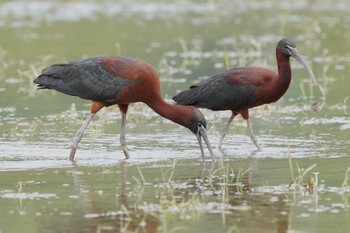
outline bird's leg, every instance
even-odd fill
[[[126,133],[126,113],[122,113],[122,120],[121,127],[120,140],[121,148],[123,151],[126,159],[129,159],[130,158],[126,143],[125,135]]]
[[[73,142],[70,155],[69,158],[70,161],[74,160],[74,158],[77,148],[78,144],[81,140],[83,136],[83,134],[91,120],[95,114],[91,112],[77,133],[73,141]]]
[[[120,105],[122,104],[118,105],[122,115],[121,129],[120,136],[120,140],[121,148],[125,156],[125,159],[129,159],[130,158],[126,143],[125,135],[126,133],[126,117],[128,106],[129,105]]]
[[[261,151],[261,148],[258,143],[256,138],[253,132],[251,123],[249,119],[250,118],[246,119],[247,123],[247,127],[249,132],[251,141],[252,141],[259,151],[260,149]]]
[[[230,125],[231,124],[233,120],[236,115],[233,112],[231,116],[229,119],[222,130],[221,133],[220,137],[219,142],[218,148],[221,150],[224,138],[226,135]]]
[[[89,115],[82,126],[77,133],[74,139],[72,146],[71,153],[70,152],[69,160],[74,160],[74,158],[77,148],[79,142],[81,141],[83,134],[91,120],[98,111],[105,106],[107,106],[105,103],[96,101],[93,101],[92,103],[91,110]]]

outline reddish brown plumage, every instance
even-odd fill
[[[224,128],[220,138],[219,147],[221,147],[223,139],[230,124],[235,116],[240,114],[247,122],[251,138],[255,145],[260,148],[255,138],[251,129],[251,125],[249,119],[249,108],[251,108],[276,101],[282,97],[289,87],[291,80],[291,69],[289,59],[291,55],[306,67],[312,78],[315,85],[317,84],[312,71],[295,48],[295,44],[285,38],[276,45],[276,57],[278,69],[278,73],[264,68],[256,67],[241,67],[227,70],[199,83],[192,86],[189,89],[182,92],[173,98],[178,104],[187,105],[198,107],[207,108],[215,111],[228,110],[232,111],[232,115]]]
[[[76,96],[93,101],[90,114],[82,128],[78,132],[73,145],[70,159],[73,159],[77,145],[81,139],[83,133],[93,116],[103,107],[118,104],[120,110],[122,114],[121,144],[126,158],[129,158],[125,140],[125,119],[129,103],[143,102],[160,115],[191,130],[198,137],[203,137],[214,160],[209,142],[205,134],[206,121],[202,113],[197,109],[191,106],[182,106],[170,104],[164,101],[161,94],[159,77],[155,68],[151,65],[139,59],[128,57],[95,57],[73,62],[53,65],[43,70],[42,74],[33,81],[38,85],[38,89],[54,89],[65,94]]]

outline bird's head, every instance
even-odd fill
[[[203,138],[204,141],[206,145],[213,160],[214,161],[215,159],[209,140],[206,133],[206,120],[204,116],[201,111],[200,112],[197,108],[190,106],[192,107],[189,106],[193,111],[192,117],[190,119],[187,123],[186,127],[192,131],[196,136],[199,144],[202,155],[203,160],[204,158],[204,152],[201,139]]]
[[[295,49],[296,49],[296,45],[291,41],[288,39],[284,39],[280,40],[277,46],[280,50],[283,55],[287,57],[293,56],[292,55],[291,53],[290,50]]]
[[[202,128],[206,129],[206,120],[204,116],[201,111],[194,107],[191,107],[193,111],[193,112],[191,115],[191,117],[188,123],[188,128],[195,134],[197,134],[198,130],[198,128]]]
[[[318,85],[315,77],[310,67],[309,66],[297,50],[296,47],[296,45],[294,43],[287,39],[283,39],[281,40],[280,40],[277,46],[277,48],[284,56],[289,58],[291,56],[293,57],[303,65],[310,75],[315,86],[317,86]]]

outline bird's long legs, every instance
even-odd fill
[[[121,148],[124,154],[126,159],[128,159],[130,158],[126,143],[125,135],[126,133],[126,116],[128,108],[128,104],[118,104],[119,109],[122,115],[121,129],[120,134],[120,140]]]
[[[261,148],[258,143],[256,138],[253,132],[251,123],[249,119],[250,118],[246,119],[247,123],[247,127],[249,132],[250,138],[251,140],[257,148],[259,150],[261,150]]]
[[[120,140],[121,148],[124,153],[126,159],[128,159],[130,158],[126,143],[125,135],[126,133],[126,113],[122,112],[121,111],[122,115],[122,121],[121,125]]]
[[[230,125],[231,125],[232,122],[235,116],[236,115],[232,113],[231,117],[229,119],[222,130],[221,133],[220,137],[219,142],[218,148],[221,149],[222,149],[222,146],[224,138],[226,135]]]
[[[70,155],[69,158],[69,160],[74,160],[74,158],[77,148],[78,144],[81,140],[83,136],[83,134],[91,120],[95,114],[96,113],[90,113],[86,120],[77,133],[73,141],[73,142]]]
[[[223,141],[230,126],[233,120],[236,115],[237,114],[232,113],[231,117],[229,119],[222,130],[219,141],[219,143],[218,147],[221,151],[222,147]],[[247,126],[249,134],[251,140],[257,148],[259,150],[261,150],[261,147],[260,147],[256,138],[253,132],[251,123],[249,119],[249,117],[246,112],[246,114],[244,115],[247,119],[246,120],[247,122]]]

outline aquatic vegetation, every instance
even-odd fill
[[[7,60],[6,61],[7,52],[3,49],[0,47],[0,80],[4,78],[5,76],[5,72],[6,70],[9,66],[9,64]],[[0,91],[1,93],[1,88]]]
[[[296,163],[296,167],[299,175],[296,177],[294,177],[293,170],[292,166],[291,169],[292,175],[292,180],[289,184],[289,187],[294,188],[292,189],[297,190],[301,188],[306,190],[310,192],[310,193],[317,192],[318,184],[318,174],[320,173],[314,173],[314,177],[309,176],[306,181],[305,178],[306,174],[318,165],[316,164],[314,164],[305,169],[299,167],[298,163]]]
[[[346,171],[344,180],[341,186],[342,189],[349,188],[350,184],[350,166]]]

